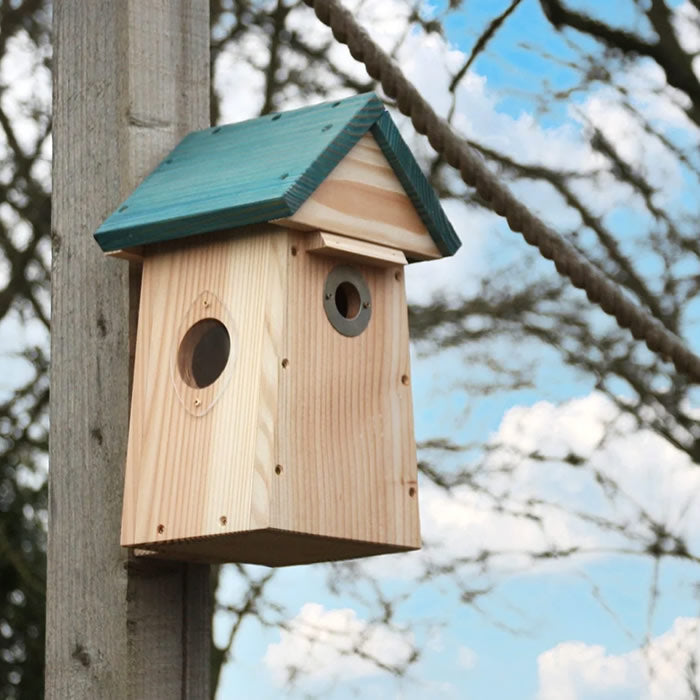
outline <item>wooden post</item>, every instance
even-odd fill
[[[54,3],[53,253],[50,487],[48,561],[46,697],[51,698],[208,698],[210,627],[209,568],[202,566],[129,559],[118,543],[129,410],[129,368],[138,293],[138,272],[123,261],[106,259],[91,236],[101,222],[185,132],[209,125],[209,21],[207,0],[65,0]]]

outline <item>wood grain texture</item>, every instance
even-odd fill
[[[364,136],[293,215],[283,219],[278,223],[306,230],[318,229],[351,237],[402,250],[411,259],[436,259],[442,255],[372,134]]]
[[[277,227],[268,224],[267,231],[206,242],[198,238],[183,246],[150,245],[144,262],[122,529],[122,544],[152,547],[163,541],[216,535],[268,526],[268,492],[273,468],[279,362],[283,335],[286,238]],[[181,340],[189,328],[203,318],[217,319],[228,331],[232,347],[226,367],[218,379],[204,389],[185,385],[175,361]]]
[[[288,367],[281,377],[280,405],[287,408],[280,414],[279,457],[283,470],[274,481],[271,527],[359,541],[390,544],[402,549],[420,547],[417,498],[416,453],[413,428],[407,313],[402,269],[357,265],[371,292],[372,316],[367,330],[354,338],[338,334],[326,318],[322,303],[325,279],[339,261],[306,253],[311,238],[297,232],[290,245],[297,249],[297,255],[289,258],[286,331]]]
[[[372,125],[384,110],[382,102],[371,93],[274,115],[191,133],[166,157],[99,228],[95,237],[105,251],[263,222],[292,214]]]
[[[453,255],[461,246],[461,242],[446,215],[435,192],[423,173],[389,114],[385,112],[373,125],[371,132],[422,220],[428,229],[434,242],[443,256]]]
[[[408,333],[403,277],[400,266],[359,265],[372,294],[372,318],[366,331],[356,338],[343,337],[330,325],[323,308],[323,287],[329,271],[344,260],[309,252],[315,237],[270,225],[190,241],[149,246],[144,264],[121,543],[161,552],[167,557],[206,562],[239,561],[278,566],[359,557],[420,547],[416,486],[416,461],[409,376]],[[207,387],[183,387],[187,374],[176,365],[177,350],[189,329],[204,318],[211,318],[226,326],[231,342],[230,360],[219,378]]]
[[[326,256],[339,260],[343,259],[360,263],[382,267],[389,265],[407,265],[406,257],[402,251],[364,241],[326,232],[312,233],[312,238],[308,243],[307,249],[309,253]]]
[[[191,0],[120,2],[98,0],[88,3],[57,2],[53,9],[54,46],[52,364],[46,670],[47,698],[208,698],[210,623],[208,567],[150,561],[136,567],[118,545],[129,404],[130,309],[136,300],[129,292],[129,280],[138,278],[123,261],[106,260],[90,234],[185,132],[205,126],[208,120],[209,38],[208,3]]]

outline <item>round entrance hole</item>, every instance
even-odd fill
[[[355,285],[348,281],[344,281],[336,288],[335,295],[335,304],[338,311],[345,319],[353,319],[357,317],[360,311],[361,304],[361,300],[359,291]]]
[[[334,268],[329,272],[323,287],[323,305],[328,320],[334,329],[343,336],[350,337],[358,336],[367,328],[372,314],[370,289],[361,269],[353,266],[341,265]]]
[[[225,325],[215,318],[205,318],[196,323],[185,333],[178,350],[178,370],[184,382],[189,386],[195,388],[204,388],[215,382],[223,372],[229,359],[231,344],[230,337]]]

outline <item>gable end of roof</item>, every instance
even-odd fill
[[[446,256],[451,256],[460,248],[461,242],[444,212],[438,198],[400,134],[389,114],[385,112],[372,127],[371,131],[382,151],[441,253]]]
[[[386,111],[382,103],[373,92],[363,96],[368,98],[365,104],[353,114],[351,118],[344,122],[342,129],[338,129],[336,136],[326,147],[322,149],[304,172],[296,179],[285,193],[284,199],[290,209],[290,215],[295,213],[331,172]],[[320,129],[336,126],[332,124],[323,124]]]

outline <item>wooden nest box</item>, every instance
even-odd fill
[[[247,562],[278,566],[350,558],[416,549],[420,546],[407,321],[403,264],[453,254],[460,244],[431,189],[378,97],[369,94],[189,134],[100,227],[95,236],[103,250],[141,256],[143,264],[124,497],[121,543],[177,559],[208,562]]]

